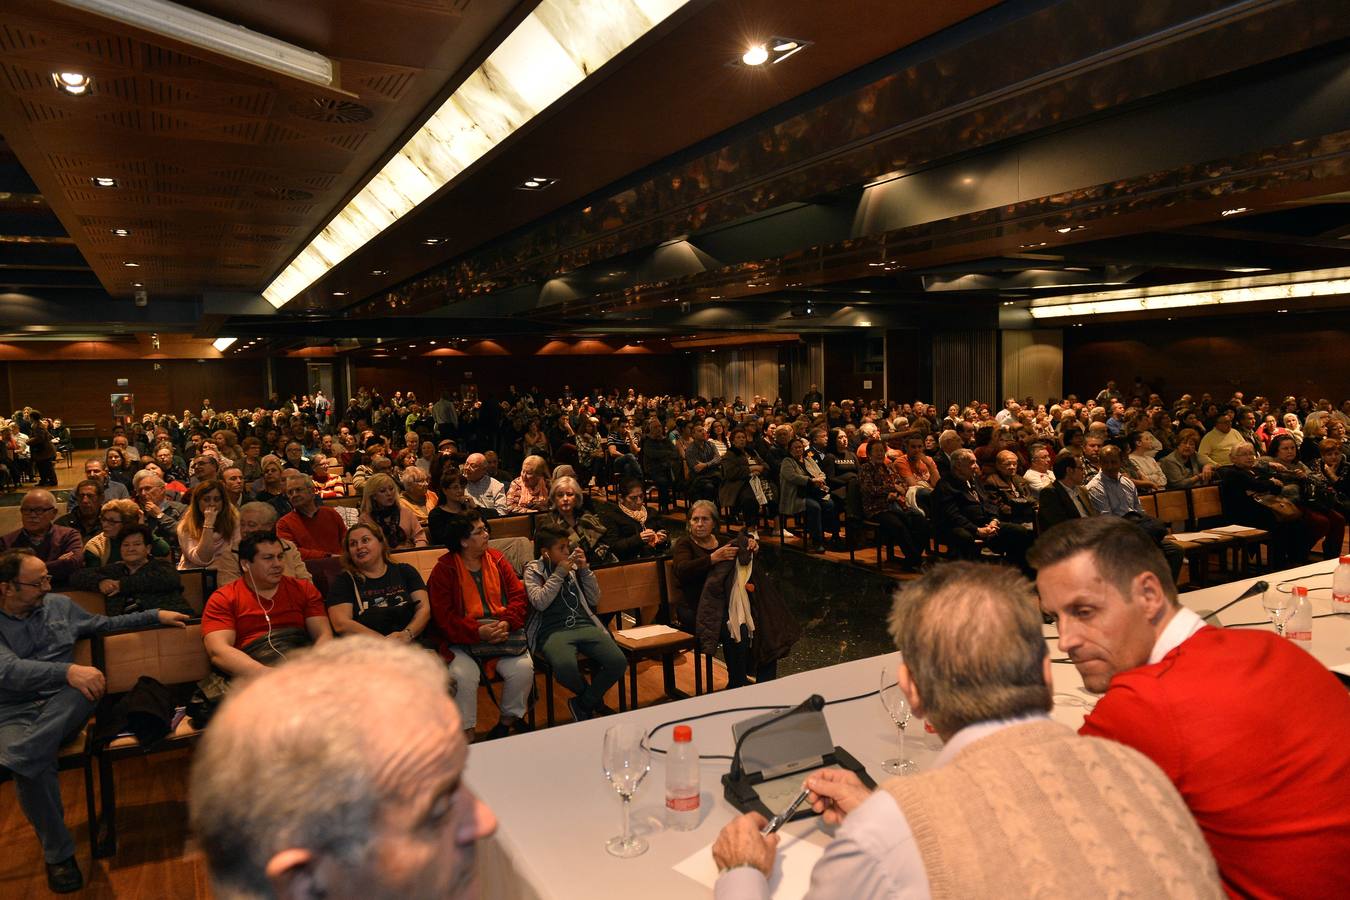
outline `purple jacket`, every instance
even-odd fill
[[[54,586],[64,586],[74,571],[83,567],[83,539],[76,529],[54,524],[47,534],[35,544],[28,533],[22,529],[11,532],[0,538],[0,550],[21,549],[31,549],[34,554],[45,561]]]

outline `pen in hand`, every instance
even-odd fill
[[[760,832],[764,836],[770,836],[788,822],[810,794],[810,789],[803,785],[803,788],[787,808],[773,817]]]

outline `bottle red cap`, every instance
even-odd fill
[[[692,730],[690,726],[685,725],[675,726],[673,732],[674,742],[690,742],[692,739]]]
[[[1338,561],[1342,564],[1350,564],[1350,556],[1341,556]]]
[[[1293,595],[1298,596],[1306,596],[1308,592],[1308,588],[1304,586],[1298,585],[1300,586],[1294,586],[1292,590]]]

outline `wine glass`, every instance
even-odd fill
[[[905,757],[905,740],[906,728],[911,716],[911,710],[907,699],[897,683],[894,668],[883,667],[880,677],[880,698],[886,710],[899,731],[899,747],[897,757],[885,760],[882,764],[882,769],[889,774],[902,775],[913,773],[919,769],[917,763]]]
[[[628,858],[639,856],[648,850],[648,843],[644,838],[632,835],[630,827],[630,801],[650,769],[650,754],[644,742],[645,733],[636,726],[625,724],[611,727],[605,733],[603,746],[602,767],[606,777],[622,799],[622,834],[606,842],[606,850],[615,857]]]
[[[1295,609],[1295,605],[1292,601],[1292,596],[1281,591],[1276,587],[1271,587],[1263,593],[1262,603],[1276,629],[1278,636],[1284,636],[1285,626]]]

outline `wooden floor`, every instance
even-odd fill
[[[91,862],[87,834],[82,772],[62,772],[61,781],[66,818],[77,843],[77,858],[86,880],[86,888],[74,897],[146,900],[211,897],[203,858],[188,832],[186,799],[190,751],[177,751],[143,759],[128,760],[116,765],[119,851],[115,857]],[[40,846],[16,799],[12,783],[0,784],[0,900],[49,897]],[[639,665],[639,694],[642,707],[663,702],[663,678],[659,662]],[[676,685],[690,695],[694,690],[692,654],[684,654],[676,668]],[[483,690],[480,694],[478,731],[481,735],[496,722],[496,709]],[[571,722],[565,699],[571,694],[560,686],[556,688],[555,715],[561,728]],[[544,679],[538,676],[537,727],[545,728]],[[714,680],[720,690],[726,686],[726,672],[719,662],[714,664]],[[490,752],[491,742],[477,744],[472,752]],[[605,698],[617,710],[616,689]]]

